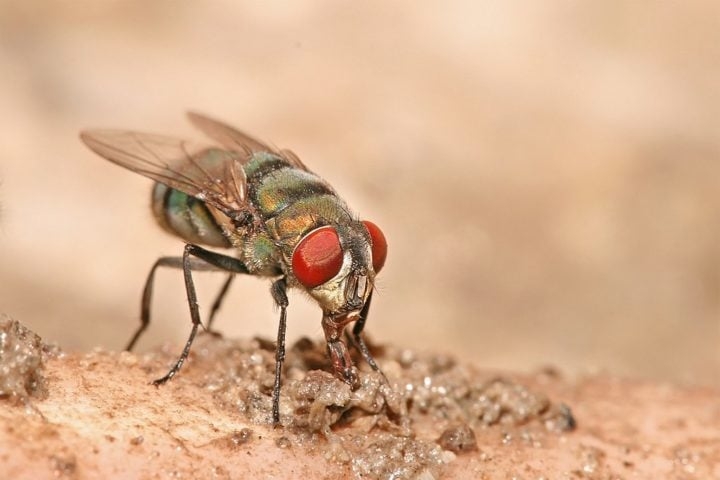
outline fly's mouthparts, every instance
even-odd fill
[[[323,319],[323,323],[328,322],[335,326],[344,326],[357,320],[360,318],[360,309],[356,309],[349,311],[345,311],[332,314],[325,314]]]
[[[367,276],[363,275],[351,274],[346,286],[345,293],[346,302],[349,307],[361,307],[366,296],[368,285]]]
[[[368,285],[367,276],[363,275],[358,277],[357,278],[357,286],[356,291],[357,295],[361,298],[365,298],[366,294],[367,286]]]

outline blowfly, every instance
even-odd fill
[[[154,274],[158,267],[182,268],[192,324],[183,352],[166,375],[154,381],[155,385],[163,384],[177,374],[187,357],[201,322],[192,272],[197,270],[226,272],[228,276],[211,309],[206,329],[210,324],[236,273],[272,278],[271,295],[280,312],[277,337],[275,375],[272,402],[272,421],[275,426],[280,422],[279,402],[288,304],[287,287],[296,287],[308,293],[322,309],[322,324],[327,344],[327,350],[335,376],[353,387],[358,384],[358,372],[352,361],[343,335],[348,325],[354,322],[351,339],[372,370],[379,370],[361,334],[367,319],[376,275],[386,262],[387,244],[382,231],[372,222],[359,220],[329,184],[314,173],[291,151],[275,148],[223,123],[195,113],[188,113],[190,122],[211,139],[214,144],[198,145],[171,137],[120,130],[88,130],[81,133],[80,138],[90,149],[110,161],[155,181],[152,193],[152,209],[159,226],[185,241],[183,256],[159,258],[152,267],[145,284],[141,305],[141,323],[126,348],[131,350],[149,323]],[[204,247],[234,249],[235,255],[215,252]]]

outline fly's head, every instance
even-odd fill
[[[358,221],[348,224],[328,225],[320,227],[306,234],[296,246],[292,256],[292,270],[298,281],[323,309],[324,320],[344,325],[358,318],[372,291],[376,275],[385,263],[387,248],[385,237],[376,225],[367,221]]]
[[[328,352],[335,376],[353,387],[357,386],[359,377],[341,333],[350,322],[366,319],[376,274],[380,271],[385,261],[387,250],[386,240],[380,229],[374,223],[357,221],[347,224],[326,225],[310,231],[298,243],[292,254],[292,268],[295,278],[318,303],[323,310],[322,324],[326,339]]]

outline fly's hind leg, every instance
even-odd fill
[[[141,326],[131,340],[128,349],[132,348],[142,332],[148,327],[150,317],[149,312],[155,271],[160,266],[166,266],[174,268],[182,268],[192,324],[192,329],[181,354],[175,364],[166,375],[152,382],[155,385],[163,384],[172,378],[180,369],[187,358],[198,329],[201,324],[196,292],[192,276],[192,270],[205,271],[221,271],[230,272],[231,276],[238,273],[249,273],[245,264],[236,258],[209,251],[193,244],[186,244],[182,257],[164,257],[158,260],[153,266],[148,277],[143,294],[141,309]],[[230,281],[227,281],[221,295],[223,296],[229,286]],[[216,298],[216,303],[220,302]]]
[[[183,257],[160,257],[153,265],[146,279],[141,301],[140,324],[125,348],[128,351],[132,351],[139,339],[148,327],[150,323],[152,298],[154,285],[155,273],[159,267],[166,267],[176,269],[183,269]],[[211,308],[207,325],[207,329],[209,330],[216,314],[220,307],[234,277],[235,273],[233,272],[228,277],[216,298]],[[190,258],[190,268],[195,271],[225,271],[225,269],[214,266],[198,258]],[[248,273],[246,268],[244,271],[238,273]],[[239,260],[233,259],[239,263]]]
[[[141,303],[140,325],[133,335],[125,348],[128,351],[132,351],[135,345],[150,323],[150,309],[154,284],[155,272],[159,267],[182,268],[182,257],[160,257],[153,265],[147,277],[143,291]]]

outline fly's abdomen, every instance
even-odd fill
[[[215,247],[228,248],[232,246],[205,203],[191,196],[160,183],[156,183],[153,189],[152,198],[152,208],[156,219],[162,228],[172,234],[180,237],[189,243],[200,244]]]

